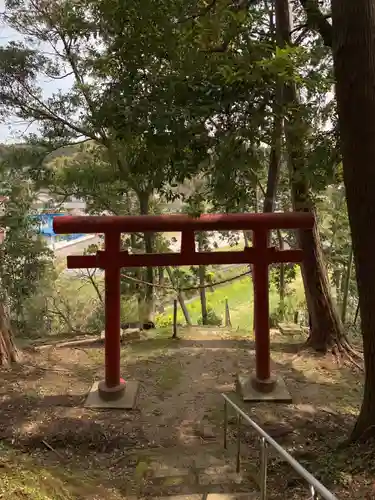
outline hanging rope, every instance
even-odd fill
[[[159,288],[172,290],[174,291],[181,292],[201,289],[208,288],[220,285],[231,282],[251,274],[250,270],[245,272],[226,279],[215,282],[208,283],[205,285],[201,285],[186,287],[174,287],[171,285],[163,285],[152,283],[139,279],[130,276],[125,274],[121,273],[121,277],[130,281],[155,287]]]

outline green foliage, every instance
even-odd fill
[[[207,316],[206,321],[207,325],[214,326],[221,326],[222,322],[222,317],[218,316],[214,309],[208,306],[207,311]],[[203,325],[203,320],[202,315],[198,320],[198,325]]]
[[[285,286],[295,281],[297,274],[297,265],[291,264],[285,264],[284,267],[284,282]],[[280,291],[280,266],[273,266],[270,271],[269,281],[273,284],[278,291]]]
[[[280,115],[299,124],[293,130],[303,141],[304,179],[308,182],[314,203],[323,200],[322,237],[332,274],[345,267],[349,239],[345,217],[329,215],[331,201],[335,206],[334,193],[326,194],[327,183],[336,186],[340,176],[336,109],[334,101],[327,102],[326,95],[332,86],[332,62],[329,53],[315,37],[305,37],[305,30],[293,30],[293,44],[277,49],[268,5],[264,2],[251,3],[133,0],[125,4],[107,0],[50,1],[6,0],[4,21],[21,35],[23,42],[13,42],[0,48],[0,112],[2,117],[13,115],[34,124],[36,132],[27,137],[28,146],[21,154],[29,176],[39,186],[47,186],[60,201],[72,195],[86,200],[89,213],[122,215],[163,212],[166,202],[178,196],[181,184],[188,179],[195,186],[186,198],[183,210],[193,216],[212,211],[234,212],[261,211],[272,150],[275,145],[274,117]],[[133,280],[150,281],[157,273],[124,268],[121,289],[124,301],[130,296],[145,301],[149,289]],[[123,247],[133,251],[170,251],[164,235],[152,235],[146,246],[145,235],[136,234],[123,238]],[[282,144],[279,189],[274,205],[276,210],[289,210],[291,205],[288,173]],[[277,100],[279,83],[293,84],[302,98],[299,104],[283,105]],[[196,286],[199,278],[195,269],[172,270],[177,287]],[[65,80],[64,91],[54,91],[47,96],[41,85],[41,77],[57,81]],[[200,249],[209,250],[209,234],[198,234]],[[155,294],[161,302],[170,295],[160,287]],[[37,271],[27,270],[27,279],[35,284]],[[294,234],[284,234],[285,241],[294,246]],[[272,284],[279,288],[277,272],[271,275]],[[340,221],[342,232],[333,229],[334,220]],[[286,276],[289,285],[294,276],[291,267]],[[13,267],[18,264],[14,245]],[[300,17],[300,11],[293,4],[294,13]],[[14,197],[18,199],[22,193],[14,191]],[[213,278],[206,272],[206,282]]]
[[[162,313],[164,314],[159,314],[155,316],[155,323],[158,329],[159,328],[163,328],[172,327],[173,325],[173,314],[166,314]],[[177,323],[182,325],[183,321],[183,317],[181,312],[179,310],[177,317]]]
[[[7,304],[13,324],[20,330],[24,330],[27,326],[27,316],[24,307],[24,302],[36,293],[38,287],[43,285],[47,273],[51,268],[51,254],[45,244],[37,233],[38,227],[36,220],[32,218],[33,213],[32,206],[35,194],[32,183],[28,182],[27,175],[20,164],[13,163],[13,149],[11,147],[0,163],[0,170],[1,176],[0,191],[3,198],[1,205],[0,227],[5,229],[5,239],[0,245],[0,299]]]
[[[334,296],[340,309],[342,305],[345,278],[348,268],[351,250],[351,237],[346,203],[344,187],[342,183],[329,185],[324,192],[320,195],[317,205],[319,212],[320,231],[324,253],[326,260],[332,285]],[[350,318],[354,319],[355,312],[358,300],[358,293],[355,272],[352,272],[349,284],[349,291],[347,309]]]

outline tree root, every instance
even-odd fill
[[[322,355],[331,354],[334,358],[337,364],[341,366],[343,361],[353,366],[357,369],[363,372],[365,368],[359,364],[358,361],[363,361],[363,356],[358,352],[351,346],[349,341],[345,335],[342,340],[332,340],[329,344],[318,346],[314,345],[311,341],[311,337],[308,338],[305,344],[305,348],[313,349],[317,353]]]
[[[347,441],[348,445],[351,445],[355,443],[364,443],[371,439],[375,437],[375,426],[373,423],[372,425],[368,425],[364,430],[364,431],[359,434],[356,432],[356,428],[355,427],[351,435]]]
[[[339,363],[341,364],[341,360],[348,363],[363,372],[365,368],[359,364],[356,360],[363,360],[362,356],[354,350],[347,340],[345,338],[344,341],[338,342],[330,348],[333,355],[337,358]]]

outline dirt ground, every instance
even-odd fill
[[[179,340],[157,337],[132,342],[122,348],[122,377],[141,382],[136,411],[127,412],[118,410],[100,411],[84,408],[83,403],[93,381],[103,378],[103,347],[50,348],[37,351],[28,350],[22,365],[1,372],[0,407],[0,498],[43,500],[147,498],[168,495],[231,491],[256,492],[258,488],[259,443],[253,432],[246,425],[241,428],[241,474],[235,472],[236,423],[233,414],[229,420],[229,450],[224,451],[222,445],[223,423],[223,400],[220,394],[234,391],[237,372],[250,373],[254,366],[253,341],[219,329],[181,329]],[[272,337],[273,367],[284,379],[293,398],[291,405],[269,404],[244,405],[237,397],[239,404],[283,446],[340,498],[375,498],[375,449],[372,445],[344,447],[340,446],[352,427],[361,400],[362,374],[347,366],[338,366],[332,359],[322,358],[300,349],[300,337],[274,331]],[[289,467],[271,453],[269,468],[269,499],[308,498],[308,489]]]

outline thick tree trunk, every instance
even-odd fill
[[[20,353],[15,344],[12,332],[10,326],[4,305],[0,303],[0,366],[7,366],[20,360]]]
[[[302,267],[302,274],[305,288],[306,298],[311,324],[309,345],[318,351],[324,352],[337,346],[341,347],[343,340],[343,328],[335,305],[330,292],[330,286],[321,246],[320,237],[316,225],[313,231],[307,230],[299,231],[298,239],[300,246],[304,251],[304,261]],[[293,208],[298,211],[298,205]]]
[[[373,0],[332,0],[333,38],[333,52],[336,82],[336,92],[343,157],[343,165],[348,211],[352,237],[353,251],[358,287],[365,369],[364,395],[361,410],[352,435],[352,439],[366,439],[375,434],[375,310],[374,306],[375,284],[375,234],[373,226],[375,215],[374,195],[375,191],[375,105],[375,4]]]
[[[341,346],[343,331],[340,319],[331,295],[326,266],[324,262],[320,239],[316,226],[314,230],[300,230],[298,236],[298,242],[304,253],[304,261],[302,267],[303,282],[305,287],[306,299],[312,326],[309,343],[316,350],[325,351],[337,345]],[[285,134],[287,146],[292,196],[293,210],[298,211],[309,211],[313,209],[309,194],[308,183],[306,177],[306,168],[304,138],[308,132],[308,125],[304,120],[299,97],[294,83],[284,84],[283,95],[285,108],[287,109],[287,118],[285,122]],[[290,44],[291,23],[289,9],[288,0],[276,0],[276,23],[278,34],[283,46]]]
[[[150,283],[146,285],[144,305],[143,311],[142,318],[139,318],[141,322],[153,321],[154,311],[154,270],[152,267],[148,267],[146,270],[145,282]],[[140,192],[138,194],[140,210],[140,215],[149,215],[149,206],[150,196],[149,192]],[[154,234],[148,232],[144,234],[144,239],[145,253],[153,253]]]

